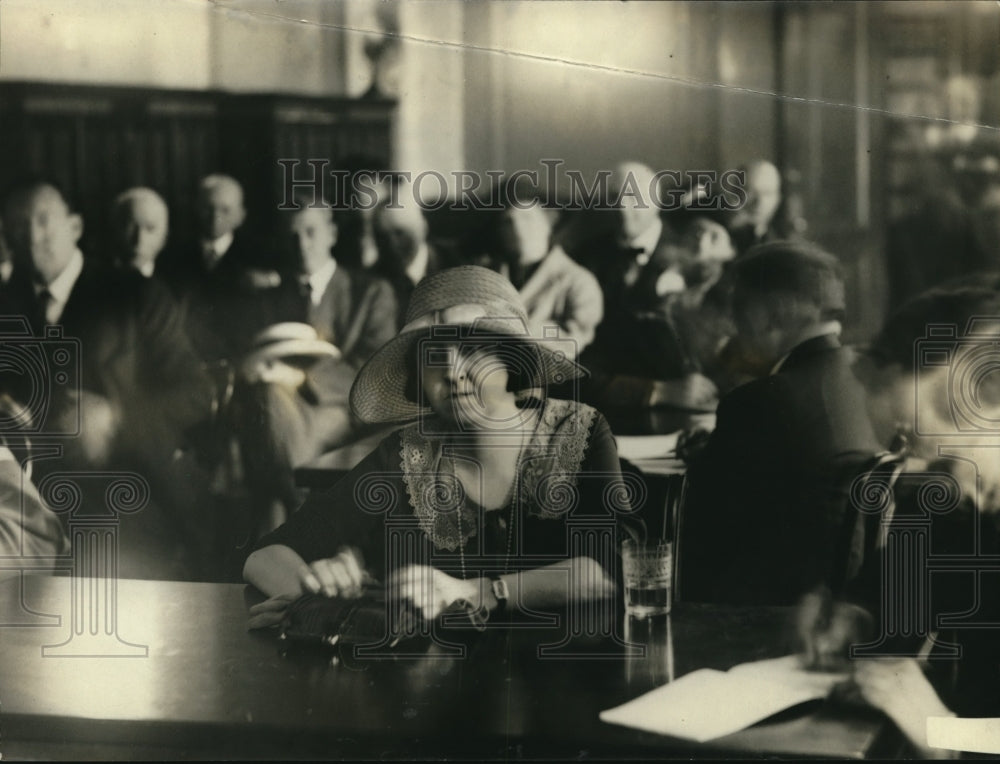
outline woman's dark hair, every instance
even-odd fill
[[[492,349],[503,362],[508,376],[507,389],[512,392],[541,387],[543,375],[542,358],[535,344],[507,334],[484,332],[473,327],[457,327],[457,335],[454,339],[444,337],[419,339],[409,347],[405,361],[407,370],[406,385],[404,392],[406,399],[420,405],[427,405],[420,392],[421,362],[429,343],[452,342],[468,349]]]

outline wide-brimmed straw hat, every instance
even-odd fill
[[[531,343],[537,353],[538,364],[536,384],[542,386],[562,383],[586,373],[551,337],[534,336],[530,330],[526,310],[514,286],[501,274],[480,266],[461,266],[444,270],[421,281],[413,292],[402,331],[374,354],[358,373],[350,393],[350,404],[355,416],[367,423],[399,423],[409,421],[431,413],[430,407],[407,398],[413,346],[424,337],[465,339],[500,336]]]
[[[340,351],[332,344],[320,339],[315,329],[308,324],[296,322],[283,322],[268,326],[256,335],[243,361],[245,368],[251,368],[263,362],[277,360],[294,361],[300,364],[307,363],[326,357],[335,359],[340,357]]]

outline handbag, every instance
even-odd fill
[[[402,641],[416,638],[427,631],[421,629],[421,618],[411,609],[404,606],[395,620],[394,628],[390,629],[389,614],[384,587],[369,587],[357,598],[326,597],[320,594],[305,594],[289,605],[280,624],[279,639],[286,648],[294,645],[335,647],[375,643],[391,636],[389,647],[394,647]],[[436,619],[439,624],[452,628],[480,632],[485,630],[486,613],[465,600],[457,600]]]

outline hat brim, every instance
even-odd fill
[[[289,339],[274,342],[249,352],[245,360],[246,365],[254,365],[276,360],[303,359],[313,362],[322,358],[340,359],[341,354],[338,348],[331,344],[322,340],[314,339]]]
[[[365,423],[374,424],[405,423],[432,414],[430,407],[408,399],[406,394],[410,370],[410,353],[414,345],[423,338],[448,336],[447,326],[438,325],[403,332],[382,346],[359,371],[350,393],[350,405],[354,414]],[[565,352],[529,334],[510,333],[510,322],[481,319],[476,322],[474,336],[478,334],[524,342],[533,346],[537,352],[540,364],[538,378],[539,386],[558,385],[587,374],[586,369],[570,358]],[[469,326],[455,326],[454,329],[469,329]]]

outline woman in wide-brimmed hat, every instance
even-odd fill
[[[333,596],[353,595],[367,576],[391,582],[429,619],[460,598],[485,608],[534,607],[564,603],[568,597],[595,598],[611,594],[608,571],[616,560],[572,555],[567,518],[598,528],[626,527],[618,521],[630,513],[613,438],[604,418],[594,409],[574,401],[546,398],[546,386],[565,383],[582,374],[571,347],[563,351],[552,337],[532,337],[518,293],[504,277],[484,268],[466,266],[446,270],[421,282],[413,294],[403,330],[375,354],[358,375],[351,392],[352,410],[368,423],[405,423],[328,493],[313,496],[284,525],[264,538],[245,564],[244,577],[270,596],[320,592]],[[614,557],[614,542],[593,555]],[[565,570],[572,568],[569,580],[581,583],[571,593]],[[408,533],[414,546],[397,540]]]

